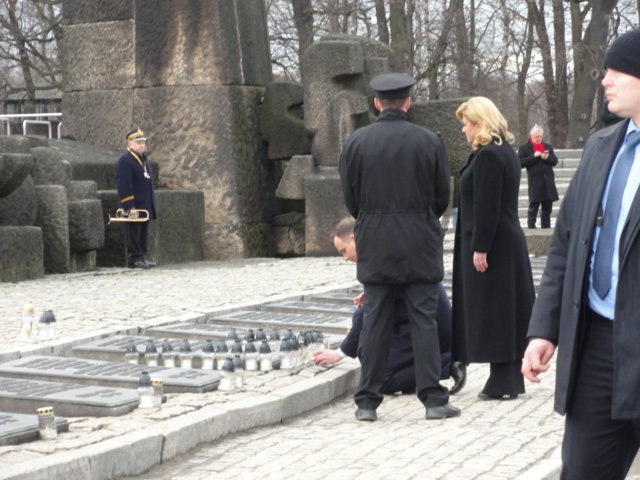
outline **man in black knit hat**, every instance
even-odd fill
[[[533,310],[528,334],[530,342],[523,359],[522,373],[531,381],[539,382],[538,375],[548,369],[551,358],[558,346],[556,381],[555,410],[566,416],[562,455],[562,480],[595,479],[624,480],[640,445],[640,93],[640,28],[622,35],[613,42],[604,57],[605,76],[602,80],[610,112],[625,119],[592,135],[585,146],[580,165],[565,196],[558,218],[539,292]]]

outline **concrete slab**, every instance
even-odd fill
[[[7,362],[0,364],[0,376],[15,378],[21,378],[53,381],[126,388],[137,388],[140,373],[148,370],[151,376],[163,379],[165,393],[193,392],[199,393],[216,389],[220,378],[218,371],[175,368],[151,367],[139,365],[91,360],[40,356],[34,355]]]
[[[38,417],[34,414],[11,413],[2,411],[0,414],[0,446],[14,445],[39,439],[38,428]],[[64,432],[68,431],[69,427],[67,420],[56,415],[55,422],[58,432]]]
[[[129,412],[138,406],[138,395],[136,390],[122,388],[90,386],[75,384],[50,382],[12,378],[0,378],[0,402],[3,410],[18,413],[32,413],[38,408],[46,406],[53,406],[55,413],[66,417],[89,416],[119,416]]]
[[[239,310],[233,312],[222,314],[213,314],[208,320],[209,322],[236,325],[241,325],[245,327],[284,328],[291,328],[295,330],[309,330],[318,329],[324,332],[345,334],[351,326],[351,315],[347,316],[314,314],[288,313],[261,311]]]

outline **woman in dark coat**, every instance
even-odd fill
[[[558,160],[551,145],[542,141],[544,132],[540,125],[534,125],[530,132],[530,139],[518,149],[518,155],[522,168],[526,168],[528,179],[528,194],[529,198],[528,219],[528,228],[535,228],[536,220],[539,207],[541,206],[541,228],[550,228],[550,218],[553,202],[559,199],[558,193],[556,188],[553,167],[557,165]]]
[[[465,167],[461,170],[459,188],[459,206],[455,238],[453,284],[453,359],[467,363],[490,363],[490,376],[478,397],[485,400],[508,398],[515,398],[524,392],[524,382],[520,372],[522,355],[526,346],[526,332],[535,294],[525,238],[518,219],[518,196],[521,167],[514,150],[507,142],[514,138],[508,131],[506,121],[493,102],[483,97],[473,97],[458,108],[456,115],[463,124],[463,130],[473,150]]]

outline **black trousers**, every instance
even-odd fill
[[[436,318],[436,313],[438,298],[438,284],[384,285],[364,284],[364,315],[363,326],[358,347],[358,355],[361,365],[361,376],[359,385],[354,396],[355,402],[359,408],[375,410],[383,400],[382,389],[389,348],[389,343],[393,328],[393,317],[395,301],[399,295],[404,298],[408,313],[414,357],[414,367],[418,399],[427,407],[439,406],[448,403],[448,389],[440,385],[441,363]]]
[[[552,209],[552,205],[553,201],[543,201],[539,202],[530,202],[528,209],[528,228],[535,228],[536,221],[539,207],[541,206],[541,228],[550,228],[550,217]]]
[[[506,395],[521,394],[525,393],[524,378],[521,372],[522,361],[520,359],[512,362],[494,362],[490,363],[490,375],[482,391],[484,393],[491,395]]]
[[[619,420],[611,418],[611,409],[613,370],[613,322],[589,311],[586,337],[578,369],[574,393],[566,416],[564,437],[562,447],[562,458],[563,464],[561,480],[624,480],[638,450],[640,435],[640,420]]]
[[[126,224],[127,228],[127,245],[128,265],[131,266],[137,261],[143,261],[147,253],[148,235],[148,222],[131,222]]]

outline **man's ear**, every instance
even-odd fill
[[[381,111],[382,111],[382,107],[380,103],[380,99],[378,97],[374,97],[374,106],[376,110]]]
[[[407,97],[405,101],[404,108],[405,111],[408,111],[410,109],[411,103],[411,97]]]

